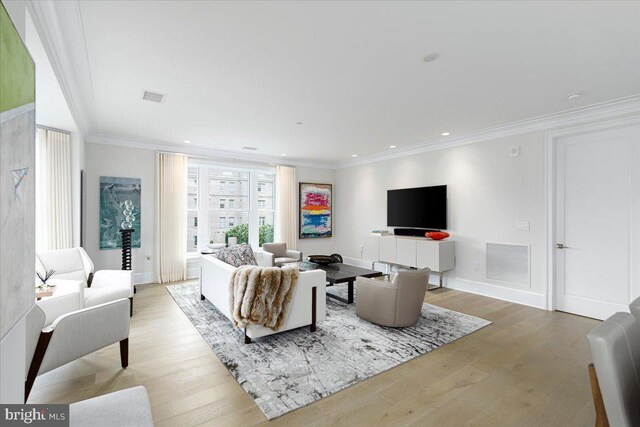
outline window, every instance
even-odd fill
[[[199,167],[190,166],[188,167],[187,188],[187,252],[190,253],[195,253],[198,249],[198,218],[199,196]]]
[[[256,249],[266,242],[272,242],[274,235],[274,198],[273,185],[275,177],[273,173],[262,171],[258,172],[250,169],[230,169],[226,167],[193,163],[189,165],[190,187],[189,194],[195,194],[196,202],[188,206],[194,210],[191,219],[198,217],[196,228],[189,222],[190,238],[194,233],[200,236],[198,240],[190,239],[191,252],[197,251],[197,241],[202,245],[212,243],[225,243],[229,237],[236,237],[239,243],[250,243]]]
[[[275,180],[275,175],[273,174],[261,173],[257,175],[257,187],[259,195],[257,210],[258,210],[259,238],[260,246],[264,243],[268,243],[273,242],[274,235],[275,205],[275,197],[273,184]]]

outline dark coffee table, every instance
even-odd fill
[[[326,278],[330,286],[341,283],[346,283],[348,287],[348,297],[347,299],[328,293],[327,296],[348,304],[354,303],[354,282],[358,276],[365,277],[376,277],[384,274],[378,271],[358,267],[342,263],[334,263],[327,265],[316,264],[307,261],[298,263],[300,270],[304,271],[320,269],[326,272]]]

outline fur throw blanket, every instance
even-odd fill
[[[286,265],[282,268],[276,267],[263,267],[248,265],[237,268],[232,275],[229,285],[229,298],[230,310],[234,327],[244,328],[248,323],[265,326],[275,331],[280,329],[284,323],[299,276],[299,268],[295,265]]]

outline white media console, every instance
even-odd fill
[[[385,263],[417,268],[428,268],[439,273],[439,284],[442,288],[443,273],[455,268],[455,242],[451,240],[433,240],[423,237],[414,237],[389,235],[385,236],[369,235],[365,241],[363,249],[363,258]]]

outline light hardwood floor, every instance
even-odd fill
[[[118,346],[114,345],[39,377],[31,394],[30,403],[69,403],[135,385],[146,385],[150,397],[156,426],[183,426],[206,425],[218,426],[283,425],[318,426],[323,425],[468,426],[592,426],[595,418],[590,393],[587,364],[591,361],[585,335],[598,321],[567,314],[546,311],[447,289],[428,292],[425,300],[430,303],[490,320],[494,324],[466,337],[358,384],[272,421],[267,420],[252,400],[229,374],[162,285],[138,285],[131,328],[129,366],[126,370],[120,369]]]

